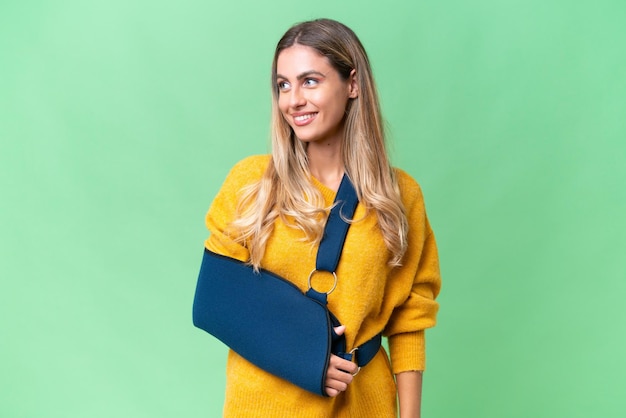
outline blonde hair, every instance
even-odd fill
[[[278,91],[276,75],[277,58],[283,50],[296,44],[311,47],[327,58],[343,79],[348,80],[351,70],[355,69],[359,95],[348,102],[344,124],[344,139],[342,143],[342,156],[346,173],[353,182],[360,201],[368,211],[374,210],[386,245],[390,253],[389,262],[390,266],[399,266],[406,250],[408,225],[397,182],[386,151],[383,124],[377,92],[368,57],[359,39],[351,29],[340,23],[329,19],[319,19],[298,24],[290,28],[277,44],[272,66],[272,123],[271,128],[272,158],[261,180],[243,190],[236,219],[231,225],[235,232],[236,239],[248,247],[250,254],[249,263],[258,269],[276,218],[280,218],[287,224],[302,231],[307,239],[314,243],[321,241],[327,208],[320,192],[311,183],[305,144],[297,138],[278,108]]]

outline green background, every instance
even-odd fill
[[[444,286],[438,327],[428,332],[428,370],[425,376],[423,416],[431,417],[621,417],[626,407],[625,266],[626,230],[626,3],[622,0],[340,1],[245,1],[11,0],[0,3],[0,414],[1,418],[220,417],[226,352],[221,344],[191,325],[191,306],[204,238],[204,215],[230,166],[247,155],[268,152],[270,62],[276,41],[293,22],[322,16],[341,20],[358,32],[372,59],[392,143],[393,161],[420,181],[439,244]]]

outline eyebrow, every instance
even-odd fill
[[[295,78],[299,81],[312,75],[316,75],[320,76],[324,78],[326,77],[326,75],[318,71],[313,70],[309,70],[302,73]],[[286,77],[280,74],[276,74],[277,79],[281,78],[287,80],[288,80],[288,77]]]

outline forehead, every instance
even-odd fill
[[[277,59],[276,70],[277,74],[287,77],[296,76],[308,71],[317,71],[326,74],[333,69],[328,59],[311,47],[296,44],[281,51]]]

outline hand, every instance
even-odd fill
[[[326,392],[330,397],[334,397],[345,391],[353,379],[353,375],[357,372],[358,368],[356,364],[335,355],[331,354],[330,360],[325,383]],[[337,335],[342,335],[345,331],[345,326],[334,327],[334,329]]]

